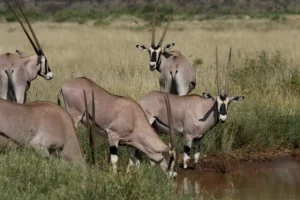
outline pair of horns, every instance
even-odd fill
[[[87,99],[85,90],[83,90],[84,99],[85,107],[85,113],[87,125],[88,132],[89,136],[89,140],[91,155],[93,164],[95,164],[95,159],[96,145],[96,141],[95,132],[96,134],[95,125],[95,103],[94,96],[94,92],[92,89],[92,115],[89,114],[88,109]],[[92,120],[92,124],[90,124],[90,116]]]
[[[174,15],[177,11],[179,8],[178,6],[173,12],[171,16],[169,18],[167,25],[165,27],[164,31],[158,44],[158,46],[161,46],[163,42],[165,35],[168,29],[170,23]],[[155,7],[153,18],[152,29],[152,39],[151,46],[155,46],[155,29],[156,19],[157,7]]]
[[[17,15],[15,11],[12,7],[8,1],[9,0],[5,0],[8,5],[12,11],[22,27],[24,31],[32,46],[37,54],[43,54],[43,52],[39,42],[35,34],[29,21],[21,7],[17,0],[15,0],[15,1],[22,13],[22,14],[24,17],[32,34],[35,41],[35,43],[34,43],[27,30],[24,26],[22,22],[18,16]]]
[[[220,82],[219,67],[218,50],[216,46],[216,73],[217,83],[218,91],[218,95],[219,95],[223,94],[221,93]],[[224,95],[227,96],[228,96],[229,86],[229,70],[231,59],[231,46],[230,48],[228,62],[226,77],[225,84],[225,91]]]

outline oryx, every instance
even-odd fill
[[[168,44],[164,47],[162,47],[162,44],[169,25],[174,15],[178,8],[174,11],[170,17],[159,42],[156,46],[155,43],[155,31],[156,11],[156,7],[153,16],[152,33],[152,37],[151,46],[148,48],[143,45],[136,45],[137,48],[143,51],[148,51],[150,58],[150,70],[154,71],[155,69],[160,72],[159,85],[160,83],[160,91],[161,91],[182,96],[187,94],[191,92],[195,88],[196,84],[196,74],[195,70],[182,53],[178,51],[170,51],[175,44],[174,43]]]
[[[91,111],[92,103],[91,93],[94,92],[95,110],[95,121],[96,133],[101,135],[108,136],[110,147],[110,159],[114,173],[117,173],[117,163],[118,159],[117,152],[118,145],[127,145],[131,157],[132,155],[132,149],[136,148],[143,152],[153,161],[160,164],[163,170],[169,175],[173,176],[173,169],[176,156],[171,147],[165,144],[156,133],[150,125],[141,107],[133,100],[129,98],[114,95],[108,92],[89,79],[82,77],[78,78],[75,78],[65,83],[64,84],[58,95],[58,104],[60,104],[60,96],[62,95],[65,103],[65,107],[72,117],[74,121],[74,125],[77,127],[80,120],[86,127],[87,118],[85,111],[85,105],[84,98],[82,94],[84,90],[87,98],[87,107]],[[172,141],[174,136],[171,133],[171,146],[174,145]],[[134,156],[131,160],[135,161]],[[130,166],[133,163],[129,163]]]
[[[34,43],[26,29],[14,10],[8,2],[7,0],[6,2],[18,20],[36,53],[35,55],[30,55],[24,52],[17,50],[16,51],[18,54],[5,53],[7,54],[0,55],[0,98],[7,100],[14,101],[20,103],[24,103],[26,100],[26,93],[30,86],[31,81],[33,81],[38,75],[43,77],[47,80],[52,80],[53,74],[48,64],[47,59],[42,49],[32,28],[30,23],[27,18],[17,1],[16,1],[18,6],[22,13],[26,21],[33,36],[35,43]]]
[[[203,96],[195,95],[179,96],[173,95],[169,95],[170,100],[173,113],[174,129],[178,132],[183,134],[187,143],[184,147],[184,168],[187,168],[187,162],[190,157],[189,155],[193,140],[195,141],[195,163],[197,163],[199,158],[199,148],[201,139],[207,131],[215,126],[220,121],[225,122],[227,118],[228,105],[232,102],[240,101],[245,97],[241,96],[228,96],[229,72],[229,68],[231,57],[231,48],[230,50],[227,70],[225,90],[224,96],[221,92],[219,77],[219,72],[218,53],[216,47],[216,71],[217,77],[218,95],[216,99],[207,93],[203,93]],[[165,128],[168,129],[167,111],[163,100],[164,92],[154,91],[149,93],[140,99],[139,103],[144,110],[151,125],[163,132]]]
[[[5,148],[14,143],[21,146],[28,145],[32,147],[44,156],[49,156],[56,152],[59,152],[63,159],[71,163],[84,164],[84,160],[80,142],[77,134],[77,130],[74,125],[72,118],[66,110],[56,104],[49,102],[33,102],[24,104],[20,104],[0,99],[0,147]]]

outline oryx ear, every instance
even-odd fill
[[[231,97],[230,101],[233,102],[238,102],[244,99],[244,96],[233,96],[235,97]]]
[[[148,51],[149,49],[143,45],[136,45],[136,48],[140,49],[142,51]]]
[[[21,57],[25,57],[29,56],[29,54],[25,52],[18,50],[16,50],[16,54],[17,52]]]
[[[215,100],[215,98],[209,93],[203,93],[203,97],[207,99],[210,99]]]
[[[175,45],[175,43],[171,43],[167,44],[164,48],[164,53],[166,51],[170,51]]]

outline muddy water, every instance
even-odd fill
[[[296,161],[290,158],[275,160],[267,163],[246,163],[239,165],[239,168],[223,174],[211,172],[201,172],[193,170],[184,170],[180,169],[177,179],[177,189],[178,193],[183,195],[192,194],[193,196],[205,199],[265,199],[263,200],[272,199],[284,200],[291,199],[300,199],[300,164]]]

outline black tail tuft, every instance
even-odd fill
[[[8,78],[8,85],[7,96],[7,100],[11,101],[16,102],[16,97],[13,84],[12,79],[12,77],[11,76],[13,72],[13,70],[11,74],[7,71],[6,69],[5,72]]]

